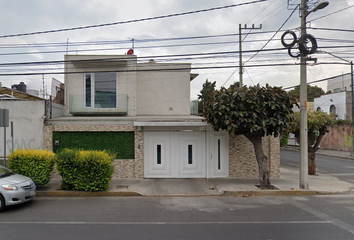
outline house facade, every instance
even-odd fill
[[[209,178],[258,177],[258,168],[252,144],[243,136],[232,136],[225,132],[214,132],[202,117],[191,115],[190,94],[190,82],[198,75],[190,73],[192,65],[184,63],[156,63],[153,59],[140,63],[135,55],[65,55],[65,95],[63,116],[47,120],[44,129],[44,149],[57,151],[65,147],[91,149],[106,149],[116,154],[114,177],[135,179],[150,178]],[[264,137],[263,142],[264,151],[269,160],[271,177],[280,177],[279,139],[271,137]]]
[[[314,99],[315,106],[315,110],[318,111],[323,111],[327,113],[327,114],[334,113],[336,117],[336,119],[347,120],[353,119],[352,118],[352,103],[351,92],[349,91],[341,91],[339,92],[338,92],[326,94]]]
[[[46,100],[42,98],[17,90],[4,87],[0,87],[0,108],[9,110],[9,125],[6,129],[6,155],[10,154],[11,151],[19,148],[24,149],[28,148],[33,149],[43,149],[43,130],[44,120],[46,117]],[[0,138],[0,156],[3,157],[5,152],[4,149],[4,137]],[[4,136],[4,128],[1,126],[1,134]]]

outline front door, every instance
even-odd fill
[[[184,131],[172,132],[154,132],[145,132],[144,139],[145,144],[144,153],[144,177],[151,178],[206,178],[205,139],[205,132],[201,131],[183,132]]]
[[[209,148],[210,152],[209,167],[209,177],[212,178],[220,178],[229,177],[229,134],[226,132],[219,131],[221,132],[210,132],[209,137]]]

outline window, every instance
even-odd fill
[[[157,164],[161,164],[161,145],[157,145]]]
[[[221,142],[219,138],[218,141],[218,170],[222,169],[221,168],[221,157],[220,159],[221,150],[220,145],[221,147]]]
[[[193,145],[188,145],[188,164],[193,164]]]
[[[331,105],[330,108],[330,113],[334,113],[332,114],[336,115],[336,106],[335,105]]]
[[[117,96],[117,88],[116,73],[112,72],[105,72],[101,73],[85,73],[85,107],[92,108],[90,107],[99,108],[116,108],[117,100],[116,102]]]

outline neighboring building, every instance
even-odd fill
[[[316,111],[323,111],[329,114],[334,113],[337,119],[347,120],[352,119],[352,115],[351,92],[347,91],[343,91],[339,92],[327,94],[326,94],[314,99],[315,107]]]
[[[333,93],[344,91],[350,91],[351,89],[351,75],[349,72],[348,74],[344,74],[333,78],[329,78],[327,81],[327,91]]]
[[[44,119],[46,115],[45,110],[46,103],[44,99],[17,90],[1,87],[0,90],[0,109],[9,109],[9,126],[6,131],[6,147],[7,145],[6,153],[9,154],[12,149],[22,148],[23,149],[27,148],[36,149],[43,149],[43,131]],[[0,140],[0,155],[3,156],[4,152],[3,145],[4,147],[4,137],[1,137]],[[13,124],[13,141],[11,137],[11,121]],[[0,128],[1,134],[3,135],[3,128]]]
[[[198,75],[190,73],[191,65],[183,63],[157,63],[152,60],[145,63],[137,63],[137,56],[131,55],[65,55],[64,116],[47,120],[44,129],[44,145],[45,149],[57,151],[65,147],[80,148],[104,148],[116,153],[117,158],[114,162],[115,172],[113,177],[138,179],[145,178],[177,178],[258,177],[258,168],[252,144],[243,136],[229,136],[228,132],[214,132],[202,117],[191,115],[191,109],[196,112],[195,107],[190,102],[190,82]],[[280,177],[279,138],[267,137],[263,141],[265,154],[269,160],[271,177]]]

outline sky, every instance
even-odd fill
[[[150,59],[160,62],[192,63],[192,73],[200,74],[191,83],[191,100],[196,99],[206,79],[212,82],[216,81],[217,88],[226,87],[239,80],[239,44],[238,40],[239,24],[244,28],[259,28],[262,23],[262,29],[242,29],[242,61],[244,65],[243,81],[245,85],[268,84],[288,88],[300,84],[300,72],[299,59],[291,57],[281,43],[281,36],[287,30],[292,30],[299,37],[300,15],[297,6],[301,0],[269,0],[261,2],[257,0],[92,0],[81,1],[75,0],[12,0],[0,0],[0,82],[7,87],[24,81],[28,89],[43,91],[50,93],[51,81],[53,77],[64,83],[63,64],[57,61],[64,61],[64,54],[93,54],[124,55],[132,46],[139,62],[146,62]],[[310,56],[317,59],[317,63],[307,67],[307,82],[312,82],[350,72],[348,61],[354,60],[354,23],[351,19],[354,11],[354,0],[329,0],[329,5],[325,8],[309,14],[307,18],[307,32],[316,38],[319,51]],[[113,23],[122,23],[98,27],[27,35],[25,34]],[[209,9],[219,7],[225,8],[170,17],[160,17],[170,15]],[[320,1],[308,0],[309,12]],[[326,91],[327,83],[323,81],[312,85],[320,86]],[[132,20],[140,20],[135,22],[123,23]],[[179,55],[172,57],[165,57],[168,55]],[[257,50],[262,50],[256,55]],[[142,19],[155,18],[150,20]]]

